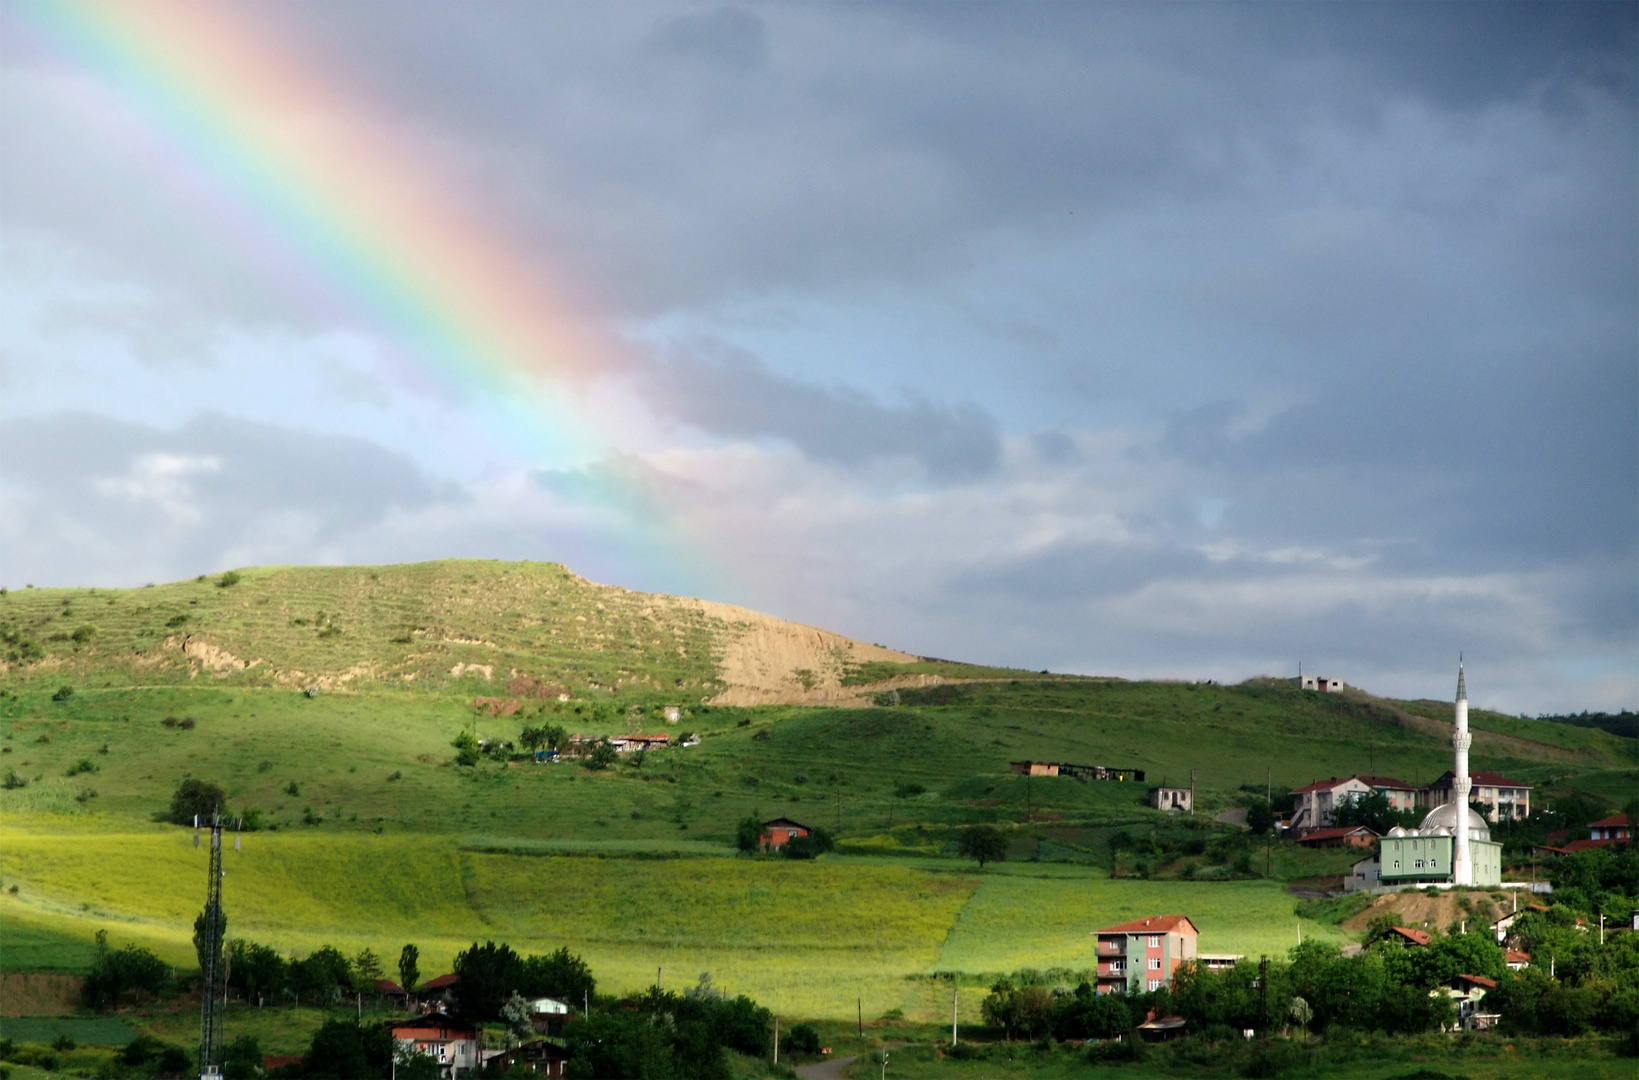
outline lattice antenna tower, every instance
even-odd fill
[[[217,810],[208,824],[202,824],[199,815],[195,816],[194,846],[199,848],[202,828],[210,830],[207,902],[205,907],[204,938],[201,979],[201,1028],[199,1054],[199,1067],[202,1080],[221,1080],[220,1066],[227,987],[227,959],[224,954],[225,919],[222,907],[222,838],[226,824]],[[234,850],[240,849],[240,836],[234,836]]]

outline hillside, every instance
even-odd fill
[[[0,677],[111,686],[177,684],[205,678],[225,686],[331,689],[361,684],[541,699],[598,692],[728,704],[833,702],[858,696],[843,685],[862,664],[919,665],[920,658],[728,605],[597,585],[556,564],[450,560],[384,567],[262,567],[139,589],[26,589],[0,595]]]
[[[1279,951],[1297,930],[1287,883],[1339,874],[1353,853],[1260,845],[1213,815],[1319,777],[1371,771],[1425,784],[1450,766],[1450,729],[1439,704],[1298,691],[1279,679],[1232,686],[1059,677],[925,660],[731,608],[592,585],[553,565],[450,562],[405,567],[247,570],[226,587],[216,578],[136,590],[23,590],[0,598],[8,658],[0,685],[0,919],[7,967],[74,968],[98,928],[188,965],[203,873],[188,830],[154,822],[186,776],[222,785],[235,812],[257,811],[262,826],[232,858],[229,897],[234,933],[300,953],[327,942],[391,953],[413,935],[432,967],[481,934],[537,951],[571,944],[617,986],[642,986],[657,966],[714,979],[807,1015],[850,1016],[861,993],[870,1007],[938,1016],[927,975],[948,970],[980,986],[991,974],[1023,967],[1081,969],[1089,962],[1087,929],[1156,910],[1188,909],[1209,951]],[[1618,806],[1639,783],[1634,742],[1600,730],[1475,712],[1472,763],[1537,784],[1537,800],[1575,792]],[[545,719],[587,736],[658,730],[699,733],[700,744],[624,759],[604,770],[487,756],[471,767],[456,765],[451,741],[465,731],[500,746]],[[729,858],[736,822],[749,815],[791,817],[835,832],[839,851],[810,864]],[[1018,777],[1008,765],[1021,757],[1143,768],[1145,784]],[[981,871],[954,854],[961,828],[994,822],[1010,836],[1010,861]],[[1148,784],[1194,782],[1200,814],[1172,819],[1143,804]],[[1348,930],[1301,919],[1304,937],[1346,936]]]

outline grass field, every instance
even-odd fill
[[[898,1007],[911,1015],[931,1006],[915,977],[942,970],[980,977],[1026,967],[1083,969],[1091,966],[1090,930],[1155,910],[1187,910],[1203,930],[1202,947],[1210,951],[1281,952],[1297,940],[1291,899],[1273,881],[1188,884],[1112,881],[1093,867],[1049,864],[1001,864],[982,873],[950,861],[833,856],[814,862],[609,854],[504,854],[468,849],[452,837],[254,834],[242,851],[226,853],[229,932],[302,954],[326,943],[393,956],[406,941],[419,944],[428,976],[447,970],[454,953],[474,940],[506,940],[522,951],[541,952],[566,944],[586,957],[612,989],[636,989],[653,982],[657,966],[664,981],[690,984],[705,970],[724,986],[798,1015],[849,1015],[860,996],[873,1016]],[[0,893],[4,936],[40,942],[35,960],[62,969],[97,929],[108,929],[113,945],[132,941],[154,948],[173,963],[187,967],[205,859],[184,830],[158,828],[126,833],[73,833],[37,821],[28,828],[0,828],[0,873],[20,891]],[[1309,923],[1304,934],[1339,938],[1339,930]]]

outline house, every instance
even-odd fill
[[[1231,969],[1244,958],[1244,954],[1216,954],[1198,953],[1196,958],[1199,965],[1208,971],[1219,972]]]
[[[423,984],[420,995],[424,1002],[440,1006],[448,1005],[454,1002],[458,977],[453,974],[445,974]]]
[[[1016,774],[1031,776],[1067,776],[1086,782],[1091,780],[1133,782],[1144,782],[1145,771],[1138,769],[1058,762],[1043,762],[1024,760],[1010,762],[1011,771]]]
[[[1180,964],[1197,958],[1198,931],[1185,915],[1161,915],[1096,930],[1097,993],[1116,993],[1153,991],[1169,984]]]
[[[787,818],[782,817],[764,823],[761,841],[761,847],[766,850],[778,850],[794,838],[808,836],[811,830],[806,826]]]
[[[1466,974],[1456,974],[1444,986],[1431,991],[1431,996],[1443,993],[1452,998],[1457,1007],[1459,1026],[1465,1029],[1486,1029],[1495,1026],[1498,1016],[1480,1012],[1480,1004],[1486,993],[1497,985],[1491,978]]]
[[[1528,913],[1546,913],[1548,908],[1539,904],[1529,904],[1524,907],[1511,912],[1494,921],[1492,927],[1496,940],[1500,944],[1504,943],[1510,934],[1513,926],[1518,919]]]
[[[1529,800],[1530,786],[1488,771],[1477,771],[1470,775],[1471,790],[1469,796],[1469,803],[1484,805],[1487,819],[1491,822],[1508,819],[1523,819],[1529,815]],[[1455,773],[1449,770],[1432,783],[1418,792],[1418,806],[1432,809],[1449,803],[1452,798],[1452,789]]]
[[[443,1012],[435,1012],[404,1020],[390,1021],[386,1024],[390,1034],[397,1042],[436,1061],[443,1076],[452,1080],[460,1073],[477,1069],[482,1063],[480,1059],[480,1030],[475,1026],[456,1019]]]
[[[618,753],[628,753],[670,747],[670,735],[665,733],[651,735],[612,736],[608,740]]]
[[[1145,1022],[1139,1025],[1136,1030],[1141,1038],[1148,1042],[1162,1042],[1183,1036],[1186,1032],[1187,1021],[1179,1015],[1156,1017],[1152,1012]]]
[[[1529,966],[1532,954],[1508,948],[1505,952],[1505,963],[1511,970],[1519,971]]]
[[[1148,791],[1148,803],[1154,808],[1171,812],[1178,811],[1193,812],[1193,789],[1186,787],[1154,787]]]
[[[1298,837],[1297,842],[1305,847],[1338,847],[1349,846],[1371,848],[1378,838],[1378,834],[1366,826],[1322,828],[1308,831]]]
[[[1390,932],[1401,940],[1402,944],[1408,947],[1420,947],[1427,946],[1431,939],[1430,933],[1420,930],[1402,927],[1394,927]]]
[[[1350,874],[1344,879],[1343,888],[1346,894],[1362,890],[1373,890],[1381,886],[1381,865],[1379,856],[1375,853],[1352,864]]]
[[[404,989],[395,982],[389,979],[378,979],[373,982],[374,989],[379,999],[392,1003],[397,1007],[401,1008],[407,1003],[408,995]]]
[[[551,1077],[564,1077],[567,1063],[572,1055],[565,1047],[544,1039],[535,1039],[498,1055],[503,1058],[503,1070],[508,1073],[514,1068],[533,1069],[532,1075]]]
[[[1414,809],[1417,790],[1410,785],[1391,777],[1354,775],[1314,782],[1294,791],[1294,811],[1291,827],[1300,831],[1330,826],[1335,808],[1374,793],[1383,795],[1394,811]]]
[[[1299,689],[1323,692],[1341,692],[1345,684],[1341,679],[1331,677],[1311,676],[1299,676],[1292,681]]]
[[[540,997],[528,1000],[530,1024],[537,1033],[547,1036],[556,1036],[561,1035],[566,1024],[576,1013],[568,1003],[560,999],[549,997]]]
[[[1629,819],[1627,813],[1619,813],[1615,815],[1589,823],[1590,841],[1607,843],[1614,842],[1627,842],[1632,838]],[[1572,844],[1582,843],[1573,840]]]

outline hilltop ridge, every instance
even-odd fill
[[[928,685],[946,677],[934,669],[960,668],[735,606],[593,583],[554,563],[457,559],[376,567],[257,567],[136,589],[25,589],[0,595],[0,675],[31,679],[93,680],[100,685],[164,685],[207,679],[230,685],[336,688],[362,683],[527,698],[607,692],[733,705],[868,703],[857,674],[868,667],[883,685]]]

